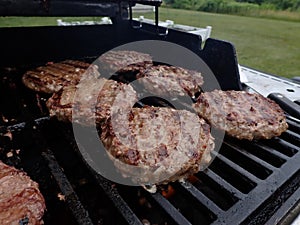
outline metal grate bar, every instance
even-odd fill
[[[295,145],[298,146],[300,146],[300,135],[290,130],[288,130],[282,134],[281,137],[281,138],[286,139],[287,139],[286,141],[290,142]]]
[[[221,186],[234,196],[238,198],[239,199],[243,199],[246,195],[241,192],[225,180],[210,169],[206,169],[204,172],[206,175],[212,179]]]
[[[48,165],[51,171],[51,172],[55,179],[62,192],[65,197],[65,200],[72,213],[78,224],[81,224],[92,225],[93,223],[88,213],[84,208],[81,203],[72,186],[63,172],[56,160],[54,155],[53,155],[52,151],[48,150],[47,152],[43,152],[42,154],[44,158],[48,161]]]
[[[264,148],[260,142],[247,142],[245,146],[244,144],[245,151],[246,151],[259,158],[265,162],[277,168],[280,168],[283,164],[287,162],[288,159],[287,156],[286,156],[279,152],[274,150],[275,149],[268,149],[268,147]]]
[[[32,123],[33,127],[35,125],[39,127],[41,127],[45,123],[49,122],[50,118],[51,117],[43,117],[36,119],[32,121],[23,122],[16,124],[8,126],[7,125],[7,130],[11,131],[12,132],[19,132],[23,131],[26,127],[27,126],[31,125]]]
[[[299,199],[300,176],[300,171],[298,171],[281,186],[277,189],[274,192],[265,202],[252,212],[250,216],[241,223],[245,225],[265,224],[268,220],[270,218],[278,213],[280,214],[280,207],[288,207],[287,202],[292,195],[294,194],[298,197],[295,199],[293,199],[294,203],[295,204]],[[288,211],[287,209],[284,211]],[[297,192],[298,189],[298,194]],[[270,224],[272,223],[267,223]]]
[[[300,147],[290,143],[290,142],[284,140],[279,137],[275,137],[274,140],[279,143],[285,147],[299,151],[300,151]]]
[[[287,161],[289,158],[289,157],[285,155],[280,152],[279,152],[268,146],[263,144],[264,143],[251,143],[252,146],[253,144],[253,146],[269,153],[277,156],[278,157],[283,159]]]
[[[111,182],[107,180],[95,172],[94,172],[97,182],[102,188],[109,197],[113,202],[115,206],[116,206],[123,216],[128,223],[128,224],[135,225],[143,225],[143,224],[138,218],[135,213],[134,213],[126,202],[121,196],[115,187],[115,185]]]
[[[291,220],[298,216],[300,211],[300,189],[299,189],[285,202],[284,206],[283,206],[270,218],[266,224],[267,225],[271,225],[279,223],[279,224],[284,225],[291,224],[292,222]],[[298,209],[296,206],[294,210],[293,207],[293,206],[297,205],[297,199],[298,201]],[[284,218],[280,221],[278,221],[278,218]],[[287,215],[286,212],[289,212]]]
[[[235,145],[228,142],[224,141],[224,145],[225,144],[231,148],[238,152],[244,156],[254,161],[255,162],[259,163],[261,165],[270,170],[275,170],[273,169],[277,168],[272,165],[264,161],[258,157],[244,150],[239,147],[235,146]]]
[[[287,118],[287,122],[289,126],[289,129],[297,133],[300,133],[300,124],[299,124],[295,121],[294,120],[296,119]]]
[[[256,183],[257,183],[261,180],[243,168],[233,162],[222,155],[220,154],[219,153],[217,157],[222,161],[232,168],[236,171],[240,173],[242,175],[246,177],[250,180]]]
[[[266,145],[270,145],[272,147],[276,150],[281,152],[281,153],[285,154],[290,157],[291,157],[296,154],[296,153],[300,151],[300,148],[282,139],[274,137],[270,142],[265,142]]]
[[[252,213],[256,210],[258,206],[262,204],[280,188],[286,181],[287,177],[293,176],[299,169],[299,165],[300,153],[295,155],[289,159],[289,163],[282,164],[281,170],[276,170],[269,176],[267,180],[263,180],[257,184],[257,185],[243,200],[239,201],[214,222],[213,224],[225,223],[228,224],[239,224],[243,221]],[[239,211],[239,213],[235,212]]]
[[[181,225],[191,225],[191,224],[176,208],[166,199],[159,193],[158,192],[152,195],[151,195],[156,202],[162,207],[164,208],[164,209],[172,218],[177,223]]]
[[[124,218],[128,223],[128,224],[137,225],[143,225],[136,215],[131,209],[129,205],[126,202],[121,196],[115,187],[115,184],[108,180],[103,177],[93,170],[84,159],[83,159],[79,149],[78,148],[77,144],[69,133],[64,129],[63,136],[68,140],[70,144],[73,148],[78,154],[81,158],[83,162],[89,169],[93,174],[93,175],[96,179],[96,181],[106,194],[112,201],[113,203],[120,212]],[[60,126],[62,130],[64,128],[62,127]]]
[[[200,191],[191,184],[191,183],[187,181],[184,183],[180,183],[181,186],[185,188],[188,192],[200,202],[213,213],[218,216],[219,214],[220,216],[223,212],[223,210],[219,208],[216,204]]]

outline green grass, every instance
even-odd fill
[[[271,10],[261,9],[257,12],[256,12],[254,16],[258,16],[262,18],[276,19],[289,21],[300,22],[300,12],[296,11],[297,12],[285,11],[279,11]]]
[[[13,27],[32,26],[53,26],[57,25],[57,19],[61,19],[65,22],[76,21],[100,21],[102,17],[0,17],[0,27],[10,27],[15,26]]]
[[[211,37],[228,41],[234,44],[236,48],[239,64],[257,69],[261,71],[286,77],[300,76],[300,22],[291,22],[287,21],[248,17],[209,13],[194,11],[182,10],[166,8],[160,8],[160,20],[172,19],[175,23],[201,27],[212,26],[212,32]],[[146,17],[153,18],[153,14],[144,14]]]
[[[286,77],[300,76],[300,22],[296,22],[250,17],[208,13],[193,11],[182,10],[166,8],[160,8],[160,20],[170,19],[179,24],[184,24],[199,27],[205,27],[209,25],[213,27],[211,37],[230,41],[236,47],[238,58],[238,62],[243,65],[257,69],[261,71]],[[21,26],[26,24],[35,25],[56,25],[56,17],[39,19],[30,17],[24,18],[11,17],[11,18],[0,17],[0,26]],[[144,17],[153,18],[153,13],[144,13]],[[93,19],[100,20],[100,18],[79,18],[82,20],[91,20]],[[62,18],[66,21],[74,20],[74,18]]]

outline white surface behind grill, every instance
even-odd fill
[[[173,23],[175,22],[171,20],[167,20],[165,21],[159,21],[159,23],[158,25],[162,27],[169,28],[195,34],[201,36],[202,40],[203,41],[207,40],[210,36],[211,35],[212,27],[211,26],[207,26],[204,28],[190,26],[186,25],[179,24]],[[144,16],[140,16],[139,18],[134,18],[134,20],[139,21],[144,23],[155,24],[155,21],[151,19],[144,18]]]
[[[298,215],[296,219],[293,221],[291,225],[300,225],[300,215]]]
[[[243,82],[248,85],[256,91],[266,97],[271,93],[280,93],[286,97],[293,101],[298,100],[300,100],[300,84],[278,77],[260,72],[256,70],[248,68],[244,66],[240,66],[240,73],[243,75],[240,77],[247,77],[240,81]]]

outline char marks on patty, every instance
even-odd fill
[[[195,114],[185,110],[177,110],[169,108],[149,107],[143,108],[134,108],[127,114],[114,114],[102,127],[101,140],[109,153],[116,166],[124,176],[131,176],[134,182],[145,184],[149,183],[153,184],[166,183],[184,178],[197,172],[211,161],[211,152],[214,148],[214,139],[210,133],[209,125]]]
[[[273,101],[258,94],[253,94],[242,91],[228,91],[214,90],[214,91],[201,94],[194,105],[194,108],[200,116],[206,119],[212,126],[225,131],[229,135],[241,139],[246,139],[250,140],[255,139],[269,139],[275,136],[278,136],[288,128],[283,110]]]
[[[152,63],[152,57],[148,54],[143,53],[135,51],[123,50],[112,50],[105,53],[99,57],[99,58],[101,69],[103,69],[110,73],[111,76],[115,72],[119,71],[132,64],[137,64],[146,62],[150,64]],[[132,66],[131,69],[135,69]]]
[[[63,62],[51,63],[46,64],[48,65],[38,67],[34,69],[28,71],[23,75],[22,80],[25,86],[35,91],[45,93],[50,93],[48,94],[54,93],[62,89],[62,87],[67,85],[78,84],[83,76],[88,76],[99,77],[100,75],[98,71],[98,67],[94,65],[80,61],[72,60],[61,61]]]
[[[108,80],[104,78],[92,79],[86,79],[82,81],[77,85],[70,85],[65,87],[57,93],[54,93],[52,97],[48,99],[47,104],[51,117],[56,116],[59,120],[67,122],[75,122],[87,126],[92,126],[96,123],[103,123],[110,115],[112,108],[116,109],[125,110],[132,107],[137,100],[136,93],[130,85],[120,83],[112,80]]]
[[[194,97],[196,93],[200,92],[200,86],[203,85],[203,78],[200,72],[195,71],[186,69],[179,67],[163,65],[156,65],[158,66],[153,66],[145,68],[136,75],[139,80],[145,87],[150,92],[159,96],[163,96],[178,95],[182,96],[187,95]]]

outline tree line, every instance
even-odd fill
[[[242,14],[240,15],[247,14],[260,10],[280,10],[291,11],[296,12],[294,11],[300,12],[300,0],[164,0],[165,4],[170,7],[176,8],[197,10],[201,11],[221,13]]]

